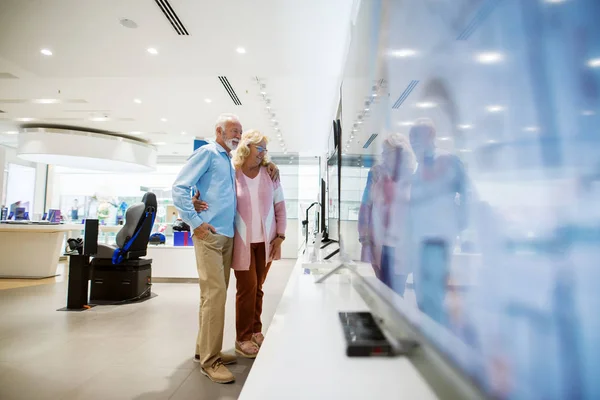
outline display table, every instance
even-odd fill
[[[63,251],[62,247],[65,234],[83,230],[85,226],[76,224],[45,225],[29,224],[0,224],[0,278],[33,278],[40,279],[55,276],[58,265],[59,258]],[[100,232],[116,232],[123,226],[99,226]]]
[[[146,258],[153,259],[152,268],[152,278],[185,279],[198,279],[196,261],[194,247],[190,246],[156,245],[148,245]]]
[[[240,396],[240,400],[295,399],[412,399],[425,400],[438,398],[407,358],[348,358],[345,353],[345,342],[338,316],[338,311],[367,311],[367,306],[351,284],[349,275],[335,275],[322,284],[316,284],[314,276],[306,274],[299,261],[296,265],[268,330],[265,341],[246,381]],[[366,265],[365,273],[372,269]]]

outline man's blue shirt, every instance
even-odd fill
[[[172,187],[172,195],[175,206],[178,210],[182,219],[191,227],[192,231],[205,222],[213,226],[219,234],[229,237],[234,237],[234,222],[236,210],[235,172],[228,153],[222,146],[212,140],[207,144],[200,147],[192,154],[178,175]],[[201,192],[201,199],[208,203],[209,209],[198,214],[194,209],[191,197],[195,189]]]

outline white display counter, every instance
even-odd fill
[[[296,265],[266,335],[266,339],[245,383],[240,396],[240,400],[299,399],[417,399],[421,400],[438,399],[410,361],[405,357],[387,358],[348,358],[345,353],[345,341],[338,315],[339,311],[367,311],[367,306],[348,280],[349,276],[337,275],[322,284],[316,284],[314,276],[305,274],[300,261]],[[372,269],[364,265],[365,273]]]
[[[55,276],[60,256],[63,252],[63,244],[64,236],[73,232],[78,232],[84,229],[84,225],[72,224],[48,225],[26,224],[0,224],[0,278],[33,278],[40,279]],[[122,226],[100,226],[100,232],[117,232]]]
[[[174,278],[179,279],[184,278],[191,279],[189,278],[197,279],[198,277],[195,254],[194,247],[190,246],[156,245],[148,245],[146,258],[152,259],[152,278]]]

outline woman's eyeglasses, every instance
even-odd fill
[[[265,147],[263,147],[258,145],[254,145],[255,147],[260,153],[266,152],[269,150]]]

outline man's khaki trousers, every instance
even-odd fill
[[[194,235],[193,239],[196,257],[200,289],[199,329],[196,346],[196,352],[199,356],[202,367],[207,368],[213,365],[216,360],[220,358],[223,342],[225,311],[225,306],[229,281],[232,256],[233,238],[209,232],[205,238],[201,239]]]

